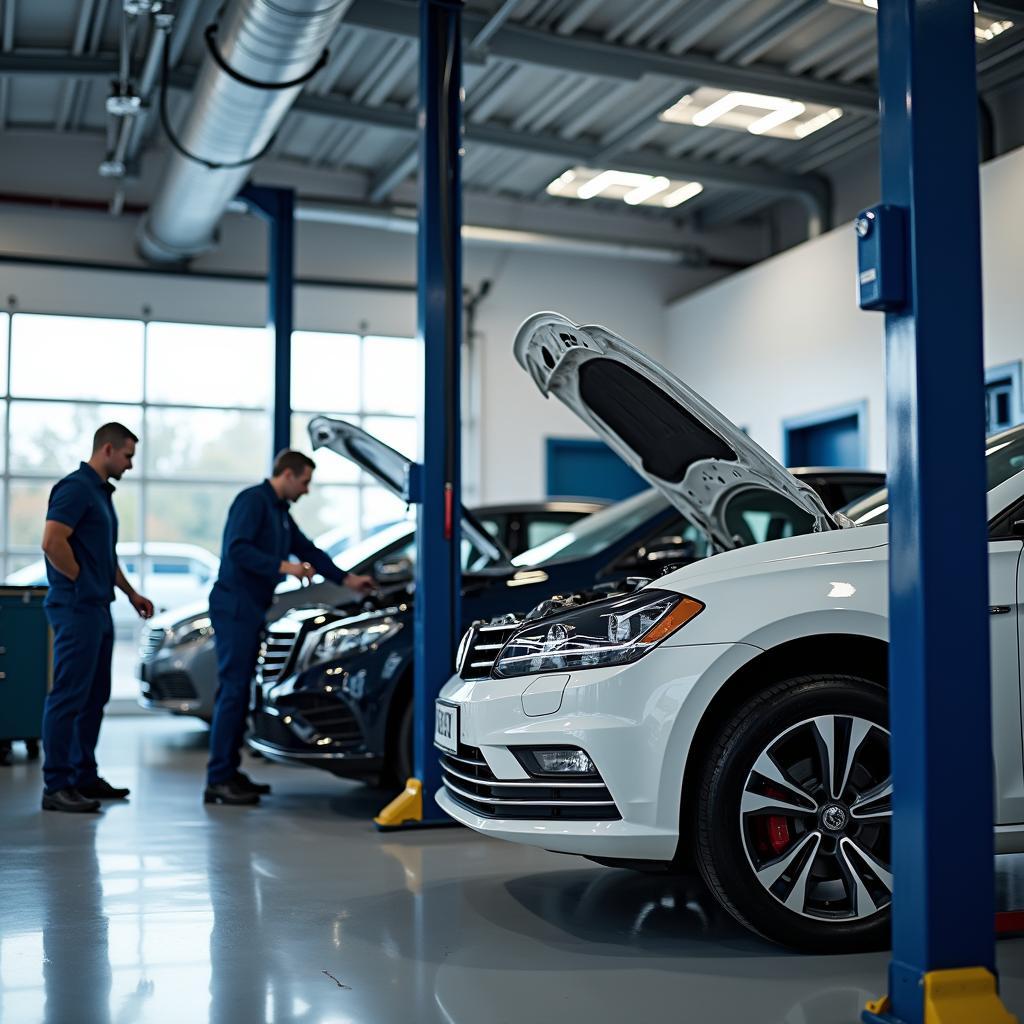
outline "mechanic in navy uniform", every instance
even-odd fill
[[[271,478],[242,491],[231,504],[224,532],[219,576],[210,594],[210,609],[218,660],[218,687],[210,738],[210,753],[204,803],[256,804],[270,786],[256,784],[240,768],[240,755],[250,703],[251,686],[267,612],[282,575],[293,575],[306,584],[315,573],[364,594],[374,589],[373,577],[346,573],[299,530],[287,506],[308,492],[315,463],[301,452],[286,450],[276,455]],[[298,561],[288,560],[290,554],[298,557]]]
[[[55,485],[50,494],[42,544],[49,587],[44,604],[53,633],[53,684],[45,703],[42,735],[45,751],[43,809],[67,812],[92,812],[100,809],[100,799],[126,799],[130,790],[113,786],[98,776],[95,752],[105,705],[110,697],[113,630],[111,611],[115,586],[123,591],[142,619],[153,616],[153,603],[132,589],[116,560],[118,522],[111,498],[116,488],[108,481],[117,480],[131,467],[139,438],[123,424],[111,421],[95,431],[91,458]]]

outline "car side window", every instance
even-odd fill
[[[538,517],[529,519],[526,524],[526,549],[532,549],[566,531],[573,520],[567,517],[553,518],[542,518]]]
[[[751,488],[737,494],[727,505],[724,517],[726,528],[742,544],[747,545],[809,533],[814,529],[814,517],[800,509],[784,496],[773,491]]]

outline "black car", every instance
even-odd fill
[[[390,782],[401,782],[410,774],[413,664],[413,590],[396,579],[395,584],[367,604],[360,615],[324,606],[295,610],[270,626],[257,670],[257,704],[250,746],[272,760],[316,766],[345,777],[384,777]],[[578,521],[570,529],[510,559],[497,550],[478,552],[463,577],[463,625],[511,612],[525,612],[554,595],[615,586],[630,576],[655,576],[665,568],[709,555],[709,540],[658,492],[646,491]],[[356,461],[386,485],[400,491],[409,460],[376,441],[371,451],[361,430],[323,416],[309,426],[316,447],[326,446]],[[884,481],[883,474],[849,470],[812,469],[791,471],[820,493],[830,511],[851,501],[858,486],[861,494],[877,489]],[[747,544],[787,536],[794,532],[794,523],[781,514],[773,492],[766,490],[763,509],[747,490],[735,527]],[[463,513],[464,544],[479,549],[472,517]]]

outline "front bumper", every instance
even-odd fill
[[[253,715],[253,731],[247,742],[249,746],[271,760],[281,763],[314,767],[344,776],[359,776],[378,773],[383,767],[383,757],[368,749],[356,716],[343,698],[335,693],[297,691],[274,703],[260,703]]]
[[[492,778],[507,786],[518,781],[517,795],[530,786],[557,787],[548,776],[542,780],[529,776],[509,747],[579,747],[591,757],[613,802],[617,820],[609,820],[606,809],[588,819],[579,798],[562,802],[562,806],[574,806],[570,816],[546,808],[534,818],[501,814],[503,805],[457,793],[458,782],[449,777],[436,798],[440,807],[457,821],[484,834],[560,852],[607,857],[658,860],[672,859],[678,846],[683,773],[689,746],[702,714],[715,690],[750,656],[751,648],[739,643],[658,648],[633,665],[569,673],[557,707],[552,713],[537,714],[537,687],[551,688],[552,675],[468,682],[456,677],[441,690],[440,699],[459,708],[459,744],[478,750]]]
[[[216,665],[213,644],[211,640],[172,648],[160,648],[138,662],[136,669],[140,690],[138,700],[140,706],[146,709],[211,718],[213,714],[213,699],[216,687]]]

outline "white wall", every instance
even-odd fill
[[[856,302],[856,250],[852,226],[846,225],[670,305],[666,318],[666,364],[772,453],[782,456],[783,419],[868,400],[869,467],[885,467],[884,323],[882,314],[859,311]],[[1024,291],[1019,280],[1024,236],[1024,148],[982,166],[981,172],[986,366],[1024,359]]]

